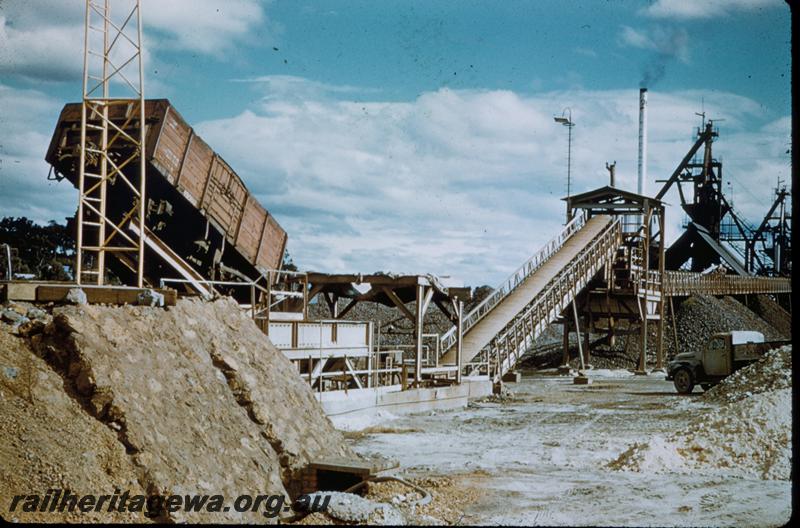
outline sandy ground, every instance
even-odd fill
[[[588,386],[574,386],[569,378],[541,375],[526,377],[520,384],[508,384],[518,399],[505,403],[477,403],[466,409],[432,415],[399,417],[363,435],[350,436],[356,450],[365,454],[377,452],[400,460],[400,474],[409,477],[450,476],[475,500],[464,505],[462,524],[685,526],[777,526],[788,522],[791,514],[791,481],[738,478],[719,470],[702,470],[690,474],[619,471],[605,467],[632,443],[646,441],[653,435],[668,434],[687,426],[690,419],[715,404],[701,400],[700,388],[692,395],[680,397],[662,375],[634,376],[622,371],[607,371]]]

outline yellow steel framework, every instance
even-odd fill
[[[145,218],[145,115],[143,81],[141,0],[86,0],[83,90],[79,174],[79,198],[77,220],[76,282],[103,284],[105,280],[107,253],[120,254],[120,260],[127,263],[135,274],[138,287],[143,287],[144,229],[128,230],[127,225],[143,226]],[[123,205],[124,215],[115,210],[114,219],[109,217],[108,199],[110,186],[120,186],[125,189],[129,202]],[[110,110],[116,118],[110,119]]]

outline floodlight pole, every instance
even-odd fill
[[[554,117],[554,121],[568,127],[568,162],[567,185],[567,198],[570,198],[571,188],[571,147],[572,129],[575,125],[571,117],[571,107],[566,107],[562,112],[561,117]],[[569,210],[567,213],[567,223],[572,219],[569,216]],[[566,113],[568,117],[563,117]]]

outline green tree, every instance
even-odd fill
[[[473,288],[472,293],[472,297],[469,303],[465,306],[467,312],[474,308],[494,291],[494,288],[487,285],[481,285]]]
[[[282,263],[281,269],[287,271],[298,271],[297,267],[294,263],[288,251],[289,250],[285,250]]]
[[[0,220],[0,243],[8,244],[15,250],[12,259],[12,267],[15,273],[32,273],[36,278],[44,280],[70,280],[75,245],[73,237],[65,225],[59,224],[51,220],[47,225],[40,225],[24,217],[5,217]]]

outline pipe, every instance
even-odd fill
[[[639,99],[639,131],[638,154],[638,170],[637,193],[641,195],[645,194],[646,190],[647,170],[647,88],[640,88]]]
[[[3,249],[5,250],[6,262],[6,281],[12,281],[14,277],[13,276],[12,264],[11,253],[11,248],[9,244],[2,244]]]
[[[615,161],[611,164],[610,165],[607,161],[606,164],[606,168],[609,172],[609,183],[610,187],[615,187],[615,173],[616,161]]]

